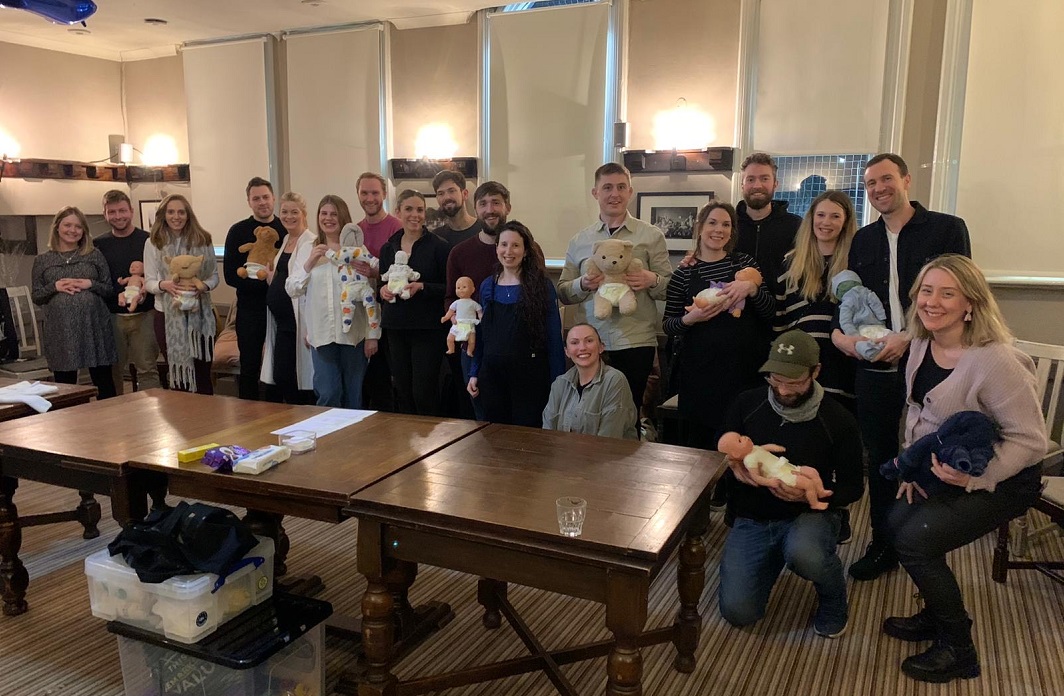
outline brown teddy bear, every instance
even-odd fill
[[[637,301],[634,293],[625,281],[625,273],[644,270],[641,260],[634,258],[632,242],[624,240],[606,239],[594,243],[591,256],[588,260],[588,277],[603,277],[594,298],[594,316],[598,319],[607,319],[612,312],[613,307],[617,307],[622,315],[630,315],[636,311]]]
[[[272,270],[272,263],[276,253],[276,249],[279,238],[278,233],[271,226],[258,226],[254,232],[256,241],[243,244],[237,248],[239,252],[248,254],[246,264],[237,270],[237,275],[242,278],[253,277],[259,280],[266,280],[268,276],[268,271]]]
[[[144,264],[140,261],[133,261],[130,266],[129,270],[130,276],[118,279],[118,283],[126,288],[118,297],[118,303],[120,307],[128,307],[129,312],[135,312],[141,298],[145,283],[144,274]]]
[[[207,290],[206,285],[198,276],[205,256],[180,255],[173,257],[163,257],[170,271],[171,279],[181,292],[181,296],[173,298],[173,308],[185,311],[192,311],[198,309],[199,305],[198,293]]]

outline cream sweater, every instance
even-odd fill
[[[905,447],[920,438],[936,431],[945,419],[958,412],[967,410],[980,411],[996,422],[1001,428],[1002,441],[995,446],[995,455],[982,476],[970,478],[967,491],[982,490],[993,491],[998,483],[1015,475],[1026,467],[1038,464],[1048,448],[1044,420],[1036,394],[1034,368],[1031,358],[1011,345],[998,343],[968,348],[950,375],[928,393],[921,405],[912,401],[911,394],[914,377],[929,348],[928,339],[912,340],[906,371],[906,390],[908,409],[905,431]]]

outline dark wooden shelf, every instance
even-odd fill
[[[72,161],[41,159],[24,159],[0,162],[0,178],[79,180],[125,183],[158,182],[190,182],[189,164],[179,164],[156,167],[106,163],[89,163]]]
[[[623,153],[624,164],[632,174],[648,174],[678,172],[705,172],[728,173],[733,172],[735,148],[709,148],[700,150],[665,150],[661,151],[629,150]]]

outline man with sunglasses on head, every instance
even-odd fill
[[[844,633],[848,620],[846,583],[836,546],[841,520],[840,510],[859,499],[863,492],[862,448],[856,421],[846,408],[828,396],[816,381],[820,368],[818,342],[803,331],[792,329],[773,341],[761,372],[765,374],[767,385],[741,393],[728,410],[723,429],[739,433],[796,465],[816,468],[831,495],[823,500],[830,506],[822,511],[810,509],[804,491],[776,480],[770,485],[759,485],[741,462],[728,459],[730,481],[726,519],[731,528],[724,545],[720,573],[719,606],[723,618],[736,627],[753,624],[764,615],[773,586],[785,566],[814,585],[819,600],[812,627],[818,635],[832,639]]]

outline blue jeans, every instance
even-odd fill
[[[313,384],[317,396],[317,405],[324,406],[358,409],[362,408],[362,386],[368,362],[364,355],[364,340],[355,346],[333,343],[312,349],[312,360],[314,369]]]
[[[741,517],[736,519],[726,539],[722,557],[720,573],[719,608],[724,619],[734,626],[745,626],[755,623],[764,615],[772,588],[785,565],[799,576],[812,582],[817,592],[822,610],[841,612],[844,618],[847,606],[845,581],[841,561],[836,552],[836,541],[840,525],[840,515],[835,511],[806,512],[791,520],[759,521]]]
[[[459,350],[461,360],[462,376],[462,392],[471,400],[475,419],[479,421],[485,421],[486,419],[482,400],[478,397],[474,398],[469,395],[466,389],[469,379],[469,372],[473,359],[467,354],[465,350]]]

